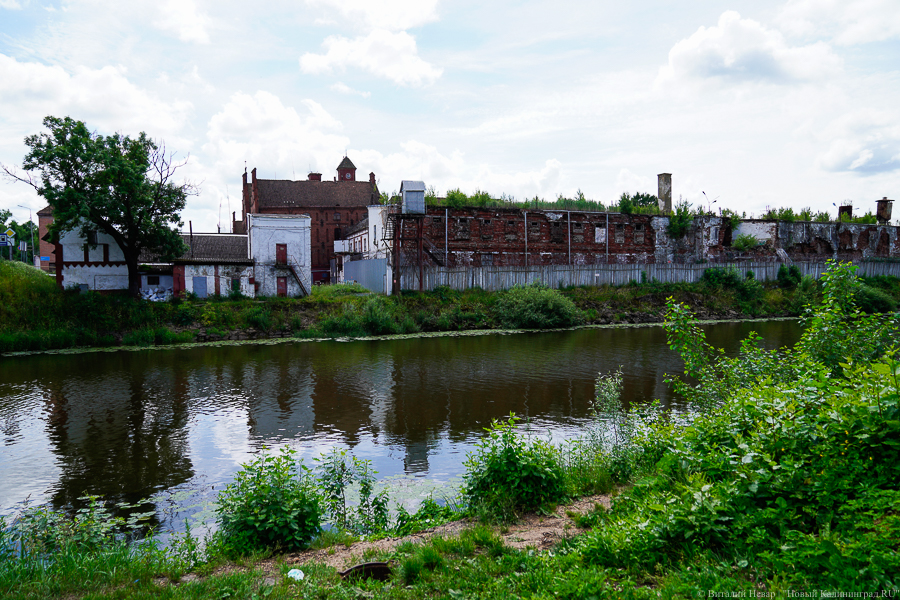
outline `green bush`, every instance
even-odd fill
[[[123,337],[122,344],[128,346],[149,346],[153,345],[156,338],[156,334],[153,329],[143,328],[126,333]]]
[[[217,496],[216,514],[219,527],[217,536],[228,554],[238,555],[270,549],[303,550],[321,530],[322,509],[320,499],[308,470],[294,458],[295,450],[285,448],[278,456],[265,453],[248,463],[244,464],[231,483]]]
[[[871,314],[875,313],[894,312],[897,308],[897,301],[892,297],[880,289],[861,284],[857,290],[856,301],[861,311]]]
[[[701,276],[700,281],[711,287],[718,287],[732,289],[737,289],[741,287],[743,280],[739,272],[733,267],[726,268],[718,267],[713,267],[705,270]]]
[[[679,200],[675,206],[675,211],[669,217],[669,222],[667,226],[667,234],[674,240],[683,238],[686,234],[693,222],[694,216],[691,210],[691,205],[687,201]]]
[[[744,252],[758,246],[759,242],[755,237],[749,234],[739,234],[732,242],[732,248],[740,252]]]
[[[272,325],[272,315],[270,309],[265,306],[257,306],[249,309],[243,315],[245,322],[249,325],[263,331],[267,331],[271,329]]]
[[[788,289],[793,289],[799,286],[802,276],[799,268],[795,265],[788,266],[784,264],[781,264],[777,274],[777,282],[780,287]]]
[[[506,328],[516,328],[533,329],[566,327],[583,322],[584,316],[571,300],[560,293],[541,284],[533,284],[525,286],[516,286],[501,295],[495,306],[496,319]]]
[[[492,517],[504,520],[512,517],[515,511],[535,509],[548,504],[557,503],[566,499],[565,475],[559,461],[556,450],[545,442],[538,440],[528,440],[516,432],[515,426],[518,419],[511,415],[506,422],[494,421],[486,436],[477,445],[475,451],[466,457],[463,494],[473,510],[484,509]]]

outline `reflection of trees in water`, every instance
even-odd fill
[[[57,507],[80,507],[84,503],[77,499],[87,494],[97,495],[109,500],[132,502],[149,496],[155,491],[186,482],[193,474],[186,441],[188,416],[184,371],[170,366],[149,366],[145,357],[130,353],[122,358],[120,368],[98,376],[68,373],[64,379],[52,377],[45,400],[48,434],[61,471],[59,483],[52,496],[52,504]]]
[[[57,506],[80,505],[76,498],[88,493],[129,501],[188,481],[193,475],[187,432],[208,414],[216,423],[229,418],[237,443],[318,440],[325,437],[354,448],[364,441],[401,450],[407,473],[427,472],[435,451],[446,441],[463,442],[481,434],[485,426],[512,413],[574,423],[587,416],[596,375],[623,367],[625,401],[645,401],[671,397],[663,374],[680,372],[680,360],[666,348],[662,327],[625,329],[593,329],[558,333],[427,338],[402,340],[209,347],[172,351],[30,357],[7,382],[41,382],[51,448],[61,473],[52,501]],[[713,327],[708,338],[713,345],[736,345],[753,328],[777,345],[796,341],[796,325],[747,323]],[[1,415],[4,435],[21,437],[17,416],[4,403]],[[211,452],[221,452],[233,441],[220,439]]]

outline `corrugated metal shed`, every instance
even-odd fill
[[[402,200],[402,213],[407,214],[425,214],[425,185],[423,181],[404,180],[401,182],[400,193]]]

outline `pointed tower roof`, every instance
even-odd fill
[[[346,155],[342,161],[337,168],[340,169],[356,169],[355,165],[352,162]]]

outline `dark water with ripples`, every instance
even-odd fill
[[[532,429],[558,440],[576,436],[587,419],[597,373],[623,368],[625,402],[645,402],[659,397],[665,405],[678,405],[662,378],[680,369],[680,360],[667,348],[662,327],[592,329],[555,332],[379,340],[260,344],[0,358],[0,515],[27,499],[60,507],[80,506],[79,497],[89,494],[128,502],[163,492],[219,487],[259,448],[290,445],[308,460],[336,446],[372,460],[381,477],[401,476],[442,482],[462,474],[464,459],[491,421],[513,413],[530,418]],[[740,340],[754,330],[762,335],[768,348],[795,344],[801,329],[794,321],[714,324],[705,327],[710,342],[734,353]]]

